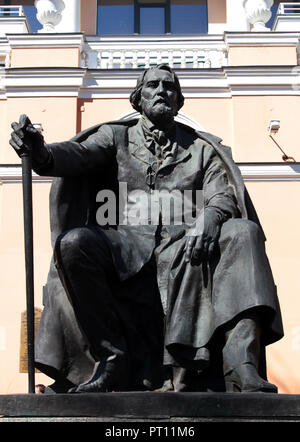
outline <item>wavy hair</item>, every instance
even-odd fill
[[[137,83],[135,88],[132,92],[130,96],[130,102],[133,108],[140,113],[142,113],[142,110],[139,104],[140,103],[141,93],[142,87],[143,87],[146,75],[150,70],[154,70],[158,69],[167,71],[172,74],[173,78],[177,91],[177,113],[184,103],[184,96],[182,95],[181,88],[178,77],[175,73],[169,66],[164,64],[161,64],[156,66],[151,67],[145,70],[142,75],[138,78]]]

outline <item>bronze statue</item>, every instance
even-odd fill
[[[265,346],[283,337],[281,317],[275,286],[265,250],[265,237],[238,168],[232,160],[230,149],[222,144],[218,137],[192,129],[173,120],[184,102],[177,75],[167,65],[159,65],[144,72],[130,98],[133,108],[140,112],[141,118],[125,122],[115,121],[99,125],[82,132],[69,141],[47,145],[25,115],[21,116],[19,123],[14,123],[10,143],[20,156],[24,149],[32,149],[33,168],[39,175],[54,176],[50,198],[51,224],[54,252],[45,293],[45,306],[36,341],[36,367],[56,380],[53,391],[89,392],[155,390],[164,391],[204,391],[277,392],[276,386],[268,382],[266,377]],[[164,197],[169,197],[169,213],[163,213]],[[178,210],[187,200],[189,209]]]

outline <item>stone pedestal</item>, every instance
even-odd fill
[[[0,395],[0,415],[3,415],[2,419],[20,419],[49,421],[58,420],[78,421],[123,422],[226,422],[300,422],[300,395],[293,395],[258,393],[169,393],[145,392],[124,392],[120,393],[105,393],[41,395],[34,394]]]

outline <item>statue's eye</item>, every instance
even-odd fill
[[[154,88],[156,88],[158,86],[158,82],[154,81],[149,82],[147,83],[147,87]]]
[[[176,91],[176,87],[174,83],[170,82],[168,84],[167,82],[167,87],[169,90]]]

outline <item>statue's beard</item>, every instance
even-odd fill
[[[174,119],[174,109],[166,103],[159,103],[155,105],[149,104],[144,106],[143,109],[143,114],[154,124],[159,127],[164,128],[168,126],[173,123]]]

